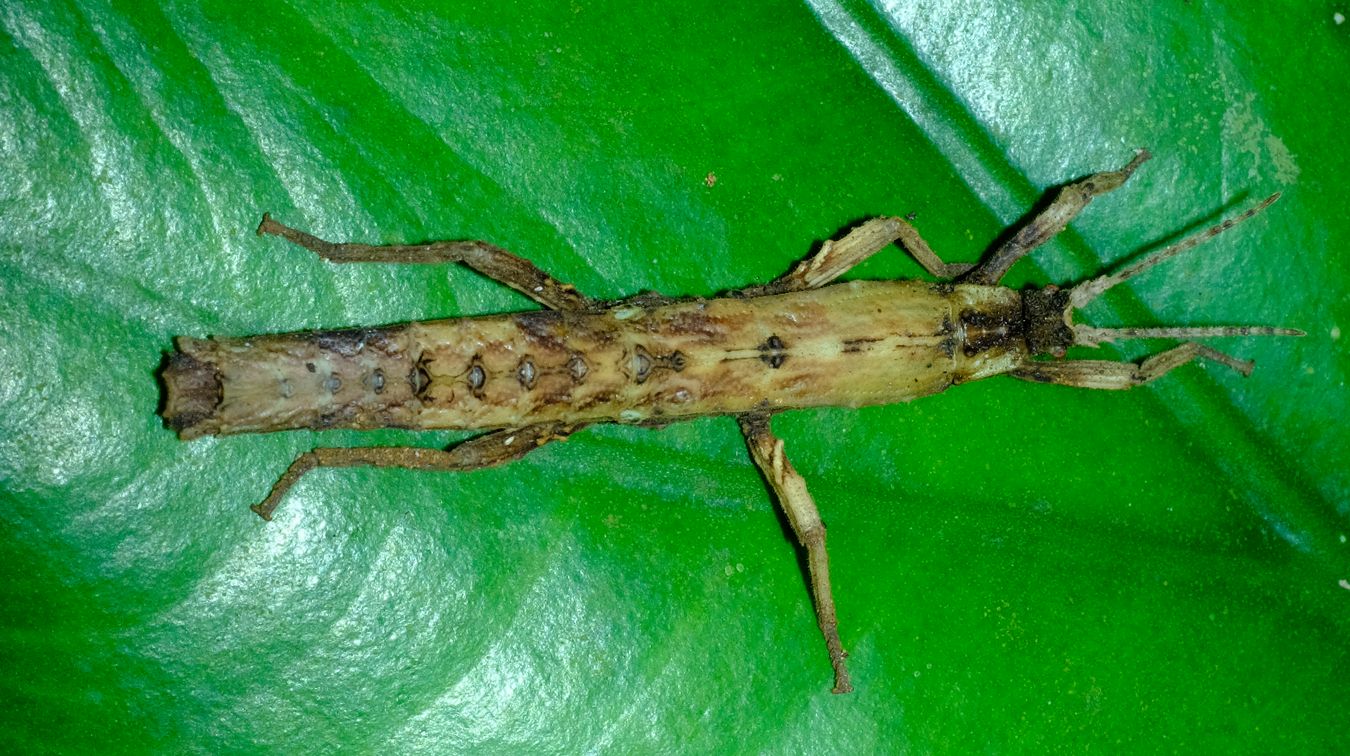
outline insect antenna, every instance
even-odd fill
[[[1263,211],[1280,198],[1281,194],[1276,192],[1252,207],[1205,230],[1190,236],[1116,272],[1105,274],[1078,284],[1070,291],[1070,306],[1074,309],[1080,309],[1109,289],[1159,264],[1195,247]]]
[[[1244,336],[1304,336],[1304,332],[1297,329],[1247,325],[1235,326],[1184,326],[1104,328],[1071,323],[1072,311],[1083,307],[1111,288],[1195,247],[1261,212],[1279,199],[1280,193],[1276,192],[1253,206],[1216,224],[1120,269],[1082,282],[1070,290],[1064,319],[1073,330],[1073,344],[1083,346],[1094,346],[1119,340],[1159,338],[1188,340],[1202,338]],[[1251,372],[1251,363],[1234,358],[1204,346],[1202,356],[1229,366],[1245,375]]]

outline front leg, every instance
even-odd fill
[[[846,664],[846,656],[838,632],[838,624],[829,576],[828,559],[825,542],[826,530],[804,480],[785,457],[783,442],[771,433],[769,416],[765,414],[749,414],[739,417],[740,426],[748,444],[751,455],[773,489],[801,545],[806,549],[808,564],[818,623],[825,640],[835,675],[834,693],[847,693],[853,690]]]
[[[1095,198],[1119,188],[1141,164],[1152,157],[1147,150],[1140,149],[1128,164],[1116,171],[1100,172],[1064,186],[1057,191],[1049,205],[1035,215],[1017,232],[963,279],[965,283],[988,285],[996,285],[1016,262],[1059,233]]]
[[[485,241],[439,241],[413,245],[370,245],[354,243],[332,243],[277,222],[265,213],[257,231],[258,235],[275,235],[314,252],[324,259],[332,262],[435,263],[457,262],[522,293],[549,308],[561,311],[592,311],[599,308],[597,303],[571,286],[552,277],[527,260]]]
[[[1200,357],[1226,366],[1245,376],[1250,375],[1254,363],[1237,359],[1198,342],[1187,342],[1145,359],[1141,363],[1092,360],[1032,361],[1012,371],[1013,377],[1033,382],[1050,383],[1074,387],[1108,390],[1123,390],[1148,383]]]

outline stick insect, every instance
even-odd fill
[[[264,216],[258,234],[278,236],[333,262],[459,263],[527,295],[546,309],[512,314],[450,319],[382,327],[235,338],[179,338],[162,374],[166,392],[163,420],[183,438],[292,429],[359,428],[467,429],[489,431],[446,450],[413,447],[317,448],[298,456],[253,511],[268,521],[291,487],[315,468],[368,466],[463,472],[510,462],[594,423],[619,423],[655,426],[706,415],[735,415],[750,452],[783,509],[805,554],[816,615],[834,673],[834,693],[852,690],[831,587],[824,525],[811,495],[770,426],[773,414],[797,407],[884,405],[942,392],[952,385],[1003,374],[1030,381],[1093,389],[1125,389],[1148,383],[1200,357],[1249,375],[1253,365],[1193,340],[1215,336],[1302,336],[1298,330],[1260,326],[1103,328],[1073,322],[1075,313],[1105,291],[1233,227],[1271,205],[1278,194],[1120,270],[1064,288],[1051,285],[1019,291],[998,284],[1012,265],[1059,232],[1095,198],[1120,187],[1149,156],[1143,149],[1120,170],[1097,173],[1061,187],[1047,206],[977,265],[943,262],[907,220],[889,216],[866,221],[774,281],[711,299],[670,299],[650,294],[613,302],[593,299],[507,251],[481,240],[382,246],[325,241]],[[940,283],[909,281],[834,282],[841,274],[897,241]],[[1063,358],[1068,348],[1138,338],[1180,339],[1183,343],[1137,363]]]

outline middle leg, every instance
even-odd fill
[[[846,663],[846,656],[838,632],[838,624],[829,576],[828,559],[825,542],[826,531],[816,506],[801,475],[795,470],[785,456],[783,442],[772,433],[769,424],[769,416],[764,414],[751,414],[740,416],[739,422],[752,456],[776,494],[800,543],[806,550],[811,583],[818,623],[825,640],[835,675],[834,693],[847,693],[853,691]]]
[[[886,247],[898,241],[928,273],[939,278],[953,278],[971,269],[972,264],[943,262],[922,237],[914,226],[902,218],[886,216],[870,219],[852,230],[841,239],[826,241],[818,252],[801,262],[788,273],[768,284],[747,288],[741,291],[741,295],[751,297],[807,290],[822,287]]]

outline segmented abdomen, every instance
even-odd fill
[[[519,427],[540,421],[658,423],[692,416],[817,406],[857,406],[904,401],[943,390],[952,382],[998,372],[1010,357],[1000,350],[964,350],[964,311],[1011,311],[1021,305],[1015,292],[994,287],[942,286],[917,282],[852,282],[812,291],[748,299],[727,298],[656,306],[622,305],[594,313],[535,312],[426,322],[383,328],[216,340],[182,339],[163,376],[168,388],[165,420],[184,437],[293,428],[378,427],[485,429]]]
[[[957,335],[947,292],[923,283],[855,283],[802,293],[759,298],[694,301],[656,307],[622,306],[592,315],[541,311],[496,318],[441,321],[410,326],[414,342],[420,345],[422,420],[430,427],[514,427],[544,421],[662,422],[691,416],[810,406],[856,406],[905,400],[943,390],[952,380]]]

